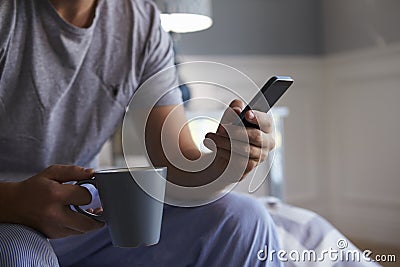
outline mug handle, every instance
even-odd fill
[[[91,213],[88,212],[77,205],[73,205],[74,208],[80,213],[89,217],[93,219],[101,222],[105,222],[105,219],[103,215],[99,215]],[[79,181],[74,185],[80,185],[78,186],[85,184],[90,184],[97,188],[96,183],[94,179],[90,179],[86,180]]]

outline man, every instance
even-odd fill
[[[257,251],[266,246],[277,251],[277,237],[270,217],[257,202],[247,197],[230,194],[210,204],[195,208],[180,208],[166,205],[160,243],[154,246],[134,249],[113,248],[105,225],[70,210],[70,205],[87,205],[92,198],[86,189],[65,182],[87,179],[93,176],[93,160],[103,144],[111,135],[122,118],[130,97],[141,84],[156,73],[173,65],[172,46],[167,34],[161,30],[158,14],[153,4],[147,1],[121,0],[117,1],[95,0],[0,0],[0,171],[0,266],[131,266],[251,266],[280,265],[276,260],[264,262],[257,261]],[[233,131],[245,131],[248,144],[239,137],[230,139],[222,127],[206,136],[215,143],[215,159],[205,170],[195,173],[185,172],[173,166],[161,151],[161,131],[163,123],[170,112],[175,109],[174,122],[167,127],[173,132],[185,125],[185,120],[179,92],[174,90],[163,97],[152,110],[147,125],[152,131],[145,137],[152,163],[168,167],[169,180],[179,185],[196,186],[208,183],[218,178],[229,162],[231,154],[244,150],[250,154],[239,158],[237,164],[244,167],[243,176],[254,168],[274,146],[270,128],[271,122],[265,114],[258,112],[247,112],[247,120],[260,126],[261,130],[238,128]],[[194,145],[186,125],[179,134],[179,146],[186,159],[195,160],[202,156]],[[237,114],[244,106],[241,101],[233,101],[229,107]],[[165,82],[164,87],[175,82],[175,78]]]

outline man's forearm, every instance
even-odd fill
[[[176,166],[175,167],[176,163],[181,163],[181,167],[184,164],[182,159],[172,159],[173,164],[166,158],[164,154],[157,157],[152,157],[152,163],[157,166],[166,166],[168,169],[168,181],[180,186],[191,187],[196,187],[205,185],[210,183],[214,181],[219,178],[222,174],[226,166],[220,166],[225,163],[219,162],[218,163],[213,154],[201,154],[198,150],[198,153],[194,153],[194,151],[188,152],[182,152],[186,159],[183,159],[190,161],[191,166],[181,168]],[[191,157],[196,154],[198,156]]]
[[[18,200],[16,199],[19,197],[24,197],[22,196],[17,196],[16,194],[18,183],[14,182],[1,182],[0,185],[0,222],[3,223],[16,223],[17,221],[12,211],[15,203],[14,202]]]

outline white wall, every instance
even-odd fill
[[[400,128],[400,107],[398,103],[400,99],[400,36],[397,26],[400,22],[400,2],[396,0],[324,0],[322,5],[323,39],[324,51],[329,55],[325,61],[327,73],[327,93],[324,100],[327,112],[326,126],[328,142],[326,148],[327,162],[326,169],[328,176],[328,198],[330,219],[346,233],[360,240],[368,240],[400,246],[400,200],[398,196],[400,189],[400,143],[398,139]]]
[[[400,103],[400,45],[394,45],[384,48],[378,48],[346,53],[328,57],[326,63],[328,74],[328,93],[325,100],[327,105],[328,139],[327,153],[328,159],[327,171],[329,181],[330,205],[330,217],[333,222],[340,226],[343,231],[359,239],[375,240],[384,243],[400,245],[400,166]]]

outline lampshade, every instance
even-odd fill
[[[154,0],[158,6],[161,12],[161,23],[164,30],[168,32],[170,31],[178,33],[182,33],[199,31],[207,29],[212,26],[211,9],[211,0]]]

